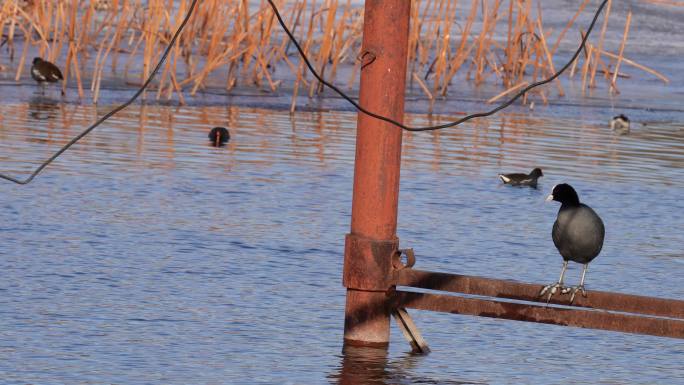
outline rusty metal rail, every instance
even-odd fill
[[[414,270],[408,267],[395,272],[394,281],[395,285],[531,302],[540,302],[544,305],[509,302],[490,299],[468,298],[458,296],[402,291],[397,291],[394,296],[395,306],[460,314],[588,328],[679,338],[684,338],[684,301],[588,290],[587,297],[578,296],[571,308],[546,305],[546,301],[539,298],[538,294],[543,286],[538,285],[470,276]],[[554,297],[550,302],[554,305],[570,305],[568,295]]]
[[[398,291],[395,294],[396,305],[402,307],[458,314],[523,321],[587,328],[651,335],[665,337],[684,338],[684,320],[677,320],[607,312],[603,311],[550,307],[539,305],[506,302],[446,295]]]
[[[398,286],[403,286],[468,294],[533,302],[547,302],[538,296],[543,285],[523,283],[509,280],[500,280],[480,277],[416,270],[408,268],[395,272],[394,283]],[[665,299],[600,291],[587,291],[587,297],[577,295],[572,306],[657,316],[684,319],[684,301],[671,299]],[[550,304],[565,305],[570,306],[569,295],[556,295],[551,299]]]

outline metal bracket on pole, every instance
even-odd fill
[[[352,233],[346,235],[345,242],[345,253],[343,277],[343,285],[349,289],[353,289],[369,291],[380,291],[387,292],[393,285],[393,270],[392,261],[397,253],[399,241],[398,239],[390,240],[376,240],[364,237]]]

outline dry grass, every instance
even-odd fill
[[[0,30],[3,42],[0,66],[11,63],[16,68],[15,79],[20,80],[36,54],[58,63],[63,69],[66,84],[76,84],[79,96],[84,97],[84,80],[94,102],[98,101],[103,79],[122,79],[131,84],[140,84],[155,65],[190,4],[190,0],[42,0],[4,0],[0,6]],[[566,37],[580,12],[591,12],[585,0],[561,32],[544,29],[541,7],[530,0],[424,0],[413,2],[409,47],[409,82],[428,98],[446,97],[456,80],[469,79],[477,85],[487,81],[500,81],[505,89],[495,100],[527,84],[549,76],[557,69],[554,59],[561,41],[579,41],[577,36]],[[292,111],[296,108],[297,95],[304,92],[311,97],[324,89],[310,74],[275,19],[267,2],[252,0],[202,0],[161,70],[153,91],[158,99],[177,98],[182,104],[187,96],[211,88],[256,87],[273,93],[285,84],[292,90]],[[317,69],[326,78],[337,84],[355,85],[359,69],[357,57],[361,47],[363,10],[348,0],[282,0],[277,2],[282,14]],[[610,3],[585,52],[573,65],[572,73],[581,68],[583,88],[594,87],[603,78],[610,90],[616,92],[620,65],[630,65],[667,81],[664,76],[624,57],[631,16],[609,29]],[[604,48],[605,35],[619,33],[623,38],[616,54]],[[523,102],[536,98],[545,101],[550,89],[530,90]],[[559,80],[555,89],[562,95],[563,89]]]

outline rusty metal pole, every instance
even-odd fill
[[[388,347],[391,308],[388,293],[392,286],[392,257],[399,247],[396,235],[402,135],[402,129],[359,112],[357,123],[356,153],[351,224],[351,233],[346,235],[343,282],[347,290],[344,339],[345,344],[382,347]],[[360,104],[370,111],[403,122],[409,24],[411,0],[365,0],[364,30],[361,60]]]

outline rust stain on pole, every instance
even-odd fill
[[[589,328],[631,333],[644,334],[663,337],[684,338],[684,321],[678,320],[612,313],[603,311],[553,307],[488,300],[445,295],[397,291],[395,295],[395,306],[402,306],[416,309],[495,318],[543,323],[575,327]]]
[[[396,272],[394,281],[396,285],[469,294],[536,302],[547,302],[539,298],[538,294],[543,286],[538,284],[532,284],[478,277],[407,269],[403,269]],[[658,316],[684,319],[684,301],[598,291],[587,291],[586,298],[580,295],[576,296],[573,306]],[[569,305],[569,294],[563,296],[557,295],[553,297],[550,304]]]
[[[401,129],[359,112],[357,123],[356,156],[352,208],[351,231],[346,237],[344,283],[348,290],[345,314],[345,343],[354,345],[387,346],[389,339],[390,309],[387,303],[389,298],[386,292],[391,286],[391,269],[392,257],[398,245],[396,236],[402,133]],[[363,47],[364,64],[361,73],[360,104],[370,111],[403,122],[409,23],[411,2],[391,0],[365,0]]]

